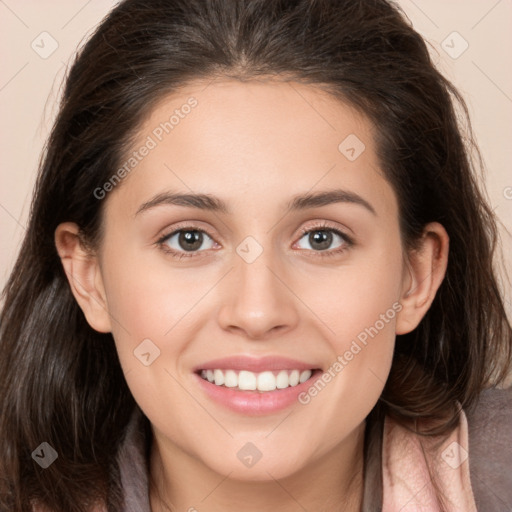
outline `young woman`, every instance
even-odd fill
[[[498,416],[511,404],[510,392],[498,390],[511,368],[512,334],[492,263],[497,241],[496,219],[478,187],[477,169],[457,122],[452,100],[467,114],[462,97],[432,65],[425,43],[395,6],[385,0],[124,0],[111,12],[80,52],[68,76],[60,110],[42,161],[26,237],[6,289],[0,329],[0,425],[1,510],[17,511],[299,511],[469,511],[506,503],[509,484],[504,479],[507,434]],[[486,439],[482,417],[493,412],[495,439]]]

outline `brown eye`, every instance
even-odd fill
[[[318,252],[326,251],[330,249],[346,248],[346,247],[351,245],[351,241],[345,234],[338,230],[333,228],[320,228],[316,227],[308,230],[304,230],[301,239],[305,239],[310,246],[311,247],[301,247]],[[338,241],[338,244],[334,247],[332,247],[332,243]]]
[[[181,230],[179,234],[177,241],[179,247],[187,251],[194,251],[200,248],[203,242],[203,233],[196,231],[187,231]]]
[[[157,243],[165,251],[178,258],[190,256],[194,256],[197,253],[211,248],[215,243],[211,237],[203,230],[190,227],[176,230],[160,239]],[[210,247],[204,243],[210,240]]]

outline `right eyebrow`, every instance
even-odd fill
[[[157,195],[141,205],[136,212],[136,216],[141,213],[157,206],[165,204],[183,206],[196,208],[204,210],[221,212],[224,213],[230,213],[229,209],[224,201],[217,197],[205,194],[180,193],[166,192]]]

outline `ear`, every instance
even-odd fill
[[[54,238],[56,247],[73,294],[84,314],[90,326],[98,332],[111,332],[111,325],[107,302],[99,265],[97,257],[85,248],[81,239],[79,227],[75,223],[68,222],[60,224],[56,229]]]
[[[443,226],[436,222],[426,224],[418,250],[410,251],[407,258],[400,301],[402,308],[397,316],[396,327],[396,334],[407,334],[416,328],[432,304],[436,293],[444,278],[448,262],[449,246],[449,237]]]

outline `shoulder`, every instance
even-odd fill
[[[492,388],[483,391],[477,402],[472,408],[465,411],[467,417],[469,440],[469,458],[471,482],[478,510],[508,511],[512,509],[512,387],[504,389]]]

